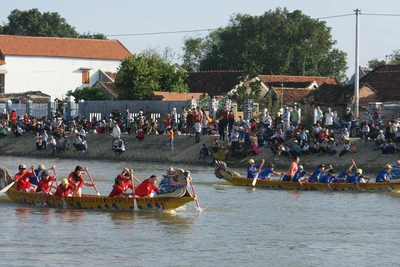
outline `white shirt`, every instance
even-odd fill
[[[114,128],[113,126],[113,129],[112,134],[113,138],[117,139],[121,138],[120,137],[121,132],[119,126],[117,125],[116,124]]]
[[[334,116],[333,112],[327,112],[325,115],[325,124],[328,125],[333,125],[333,120]]]

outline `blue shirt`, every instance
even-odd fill
[[[355,173],[354,175],[352,175],[349,177],[348,178],[346,181],[352,183],[357,184],[359,183],[361,178],[363,178],[363,176],[362,175],[358,176],[357,177]]]
[[[261,172],[260,173],[258,177],[262,179],[265,179],[270,177],[270,175],[275,171],[269,168],[268,168],[266,169]]]
[[[247,178],[254,178],[255,174],[252,174],[257,171],[260,166],[259,164],[255,164],[251,167],[249,166],[247,170]]]
[[[41,179],[41,175],[39,174],[41,171],[40,169],[36,169],[34,171],[35,173],[35,177],[29,177],[30,183],[36,185],[38,185],[39,180]]]
[[[378,174],[376,178],[376,182],[386,182],[386,180],[389,181],[390,179],[390,174],[386,172],[388,171],[386,169],[382,169],[384,170],[381,170],[379,174]]]
[[[337,178],[340,178],[344,179],[343,181],[346,182],[348,180],[349,176],[346,171],[344,171],[340,173],[337,177]],[[336,179],[336,177],[335,177],[332,182],[335,183],[343,182],[341,181],[343,180],[340,180]]]
[[[298,182],[298,180],[304,177],[304,175],[307,173],[304,169],[302,172],[298,172],[298,171],[293,175],[292,182]]]
[[[319,169],[315,170],[309,178],[309,182],[318,182],[318,180],[321,174],[321,169],[317,168]]]
[[[321,175],[318,181],[320,183],[330,183],[331,179],[335,178],[334,177],[333,175],[332,177],[328,174],[324,174],[322,175]]]

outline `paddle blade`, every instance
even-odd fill
[[[5,193],[13,186],[15,182],[13,182],[11,183],[4,188],[0,191],[0,196],[1,196]]]
[[[252,186],[254,187],[256,185],[259,174],[257,173],[255,177],[252,182]]]

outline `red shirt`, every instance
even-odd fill
[[[49,193],[50,186],[50,182],[51,182],[53,177],[51,176],[49,176],[47,180],[41,179],[38,183],[38,185],[36,190],[37,194],[39,192]]]
[[[157,186],[150,183],[149,184],[149,179],[145,179],[140,185],[138,185],[135,191],[135,195],[136,195],[139,197],[141,197],[149,195],[154,191],[157,193],[158,193],[158,188]]]
[[[67,188],[64,188],[62,184],[60,184],[57,188],[55,195],[61,197],[59,198],[66,197],[69,195],[70,190],[73,190],[74,188],[75,187],[71,184],[68,184]]]
[[[18,180],[17,183],[17,190],[19,191],[23,189],[27,189],[31,188],[31,186],[29,178],[32,174],[32,172],[27,171],[22,174],[18,173],[14,175],[14,178]]]
[[[109,197],[123,196],[124,190],[123,186],[121,185],[116,184],[113,186],[113,190],[110,192]]]
[[[80,182],[78,186],[80,188],[82,188],[84,181],[83,176],[81,175],[78,176],[74,173],[76,172],[71,172],[68,178],[68,180],[70,180],[76,183]]]

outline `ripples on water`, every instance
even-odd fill
[[[0,201],[1,223],[3,230],[0,234],[1,241],[0,245],[2,266],[113,266],[117,265],[128,266],[375,266],[398,266],[400,259],[398,252],[399,194],[391,193],[288,192],[236,187],[214,177],[212,168],[201,168],[197,166],[182,166],[191,171],[200,204],[204,211],[198,215],[194,202],[172,213],[154,212],[105,212],[47,209]],[[45,163],[46,167],[56,164],[58,177],[65,176],[78,164],[87,166],[98,185],[99,191],[104,195],[109,193],[116,174],[126,166],[135,168],[135,175],[141,180],[152,174],[161,174],[168,166],[146,164],[103,162],[51,161],[37,162],[33,159],[13,158],[3,158],[1,163],[15,173],[18,163],[33,164]],[[84,187],[84,192],[93,192],[92,188]]]

